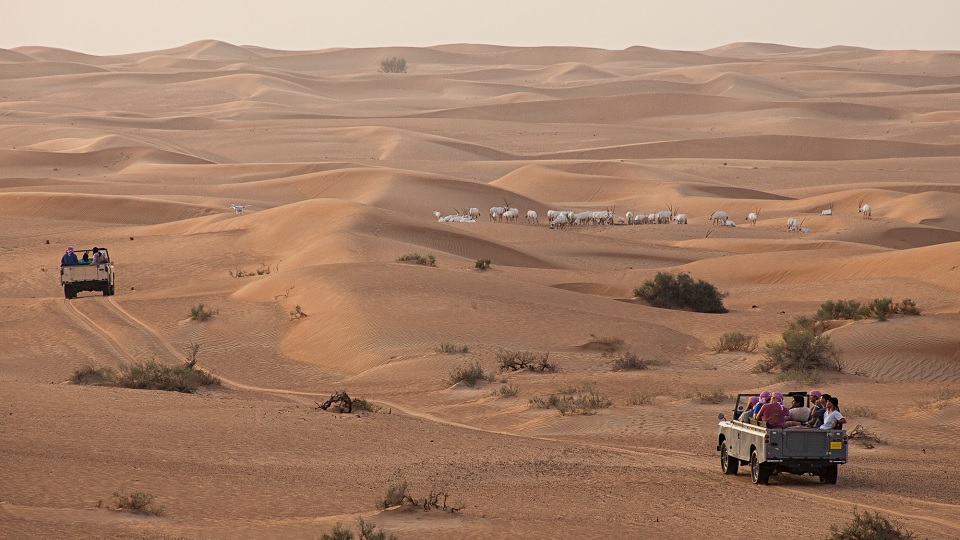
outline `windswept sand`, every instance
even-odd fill
[[[0,538],[311,538],[362,515],[403,538],[754,538],[772,532],[815,539],[849,520],[854,508],[877,510],[928,538],[960,538],[960,150],[960,53],[735,44],[704,52],[450,45],[425,48],[282,51],[208,41],[165,50],[105,58],[38,46],[0,52]],[[703,404],[696,394],[808,389],[750,371],[762,355],[712,352],[721,333],[741,330],[774,341],[794,316],[812,313],[827,299],[871,300],[912,298],[923,316],[837,325],[829,334],[841,352],[846,372],[824,374],[818,388],[838,396],[852,426],[862,424],[888,442],[867,450],[854,443],[835,487],[810,477],[778,476],[765,487],[719,473],[715,417],[732,403]],[[224,388],[190,395],[65,384],[76,367],[152,359],[181,363],[191,342],[199,344],[199,365],[224,379]],[[729,292],[727,315],[658,310],[631,300],[633,289],[663,270],[688,272]],[[87,293],[67,302],[57,281],[58,259],[66,247],[108,246],[117,268],[117,295]],[[496,397],[501,381],[470,389],[445,382],[450,370],[473,361],[494,372],[499,349],[547,352],[562,370],[555,374],[504,374],[518,396]],[[690,215],[690,224],[547,228],[547,209],[652,213],[669,207]],[[378,511],[373,503],[398,477],[408,480],[413,495],[446,488],[463,513]],[[587,384],[615,404],[590,416],[564,416],[528,405],[531,398]],[[98,507],[119,490],[152,493],[166,513],[150,518]],[[596,341],[620,337],[626,351],[663,360],[645,372],[611,372],[612,357]],[[350,415],[318,411],[314,406],[339,388],[381,405],[381,412]],[[483,214],[479,223],[438,223],[433,215],[473,207]],[[507,202],[521,210],[520,223],[490,223],[487,209]],[[378,73],[379,60],[395,55],[408,60],[407,74]],[[436,268],[396,262],[410,252],[436,256]],[[202,303],[218,312],[209,322],[190,321],[190,308]],[[739,227],[713,228],[707,217],[724,209]],[[470,347],[465,355],[435,352],[442,341]],[[797,217],[812,233],[787,233],[786,218]],[[860,219],[859,202],[873,205],[872,220]],[[522,219],[531,208],[541,216],[537,227]],[[492,270],[475,270],[477,259],[491,259]],[[252,205],[236,217],[229,204]],[[760,208],[755,227],[743,218]],[[297,305],[308,317],[290,319]]]

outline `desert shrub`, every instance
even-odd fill
[[[413,262],[417,264],[435,267],[436,265],[436,258],[431,254],[422,257],[418,252],[401,256],[397,258],[397,262]]]
[[[115,508],[123,510],[129,510],[135,513],[150,515],[162,515],[164,509],[153,504],[154,497],[152,494],[141,492],[124,493],[121,491],[117,491],[113,493]]]
[[[498,363],[498,367],[501,372],[508,371],[519,371],[523,370],[545,372],[556,372],[558,367],[549,361],[549,352],[541,354],[524,351],[512,351],[500,349],[496,354],[496,358]]]
[[[294,310],[289,313],[292,320],[298,320],[307,317],[306,313],[302,311],[301,305],[296,305]]]
[[[655,396],[645,393],[636,393],[630,396],[629,401],[628,401],[630,405],[648,405],[653,404]]]
[[[519,392],[519,388],[512,384],[507,384],[493,391],[491,395],[502,397],[513,397],[517,396]]]
[[[586,415],[595,414],[599,409],[611,407],[613,402],[594,389],[590,389],[589,391],[575,395],[564,395],[550,394],[547,398],[535,397],[530,400],[531,405],[538,408],[555,408],[561,415],[574,414],[579,414]]]
[[[471,364],[460,366],[450,372],[448,379],[451,384],[462,382],[467,386],[474,387],[480,382],[488,378],[478,361],[476,361]]]
[[[354,540],[354,534],[350,530],[343,527],[342,523],[337,522],[330,533],[324,533],[320,536],[320,540]]]
[[[730,398],[723,390],[718,388],[709,393],[705,393],[698,390],[695,391],[696,398],[702,403],[709,404],[718,404],[730,399]]]
[[[660,271],[652,280],[647,280],[641,287],[634,289],[634,295],[647,301],[654,307],[672,309],[691,309],[698,312],[711,313],[724,313],[729,312],[723,304],[723,300],[728,294],[719,292],[715,286],[703,280],[695,280],[686,273],[681,272],[677,275]]]
[[[359,536],[359,540],[398,540],[397,536],[392,534],[388,534],[381,529],[378,529],[375,523],[366,521],[360,516],[358,520]]]
[[[219,311],[206,309],[203,303],[198,304],[198,305],[191,308],[191,319],[203,321],[207,320],[211,318],[215,315],[219,313]]]
[[[876,298],[867,307],[871,316],[882,322],[887,320],[888,316],[893,313],[893,303],[891,298]]]
[[[905,298],[899,303],[894,306],[894,312],[898,314],[907,315],[912,315],[916,316],[922,314],[920,309],[910,298]]]
[[[952,387],[942,387],[935,393],[931,399],[922,402],[918,402],[918,408],[926,410],[941,410],[951,403],[955,398],[960,397],[960,390]]]
[[[491,261],[488,259],[478,259],[475,263],[475,268],[481,270],[488,270],[491,266]]]
[[[201,386],[220,385],[219,379],[203,371],[184,365],[170,366],[162,364],[154,360],[147,360],[121,365],[113,384],[124,388],[158,390],[174,391],[186,393],[195,393]]]
[[[648,368],[648,362],[639,358],[632,352],[626,351],[628,352],[621,353],[617,358],[613,360],[611,369],[614,371],[637,370],[644,370]]]
[[[828,300],[822,304],[814,316],[816,320],[857,320],[869,317],[869,308],[853,300]]]
[[[352,404],[351,411],[356,411],[358,410],[372,412],[377,412],[382,409],[381,407],[363,398],[352,398]]]
[[[459,345],[447,342],[443,342],[434,350],[437,352],[441,352],[449,354],[463,354],[469,352],[469,347],[466,345]]]
[[[418,499],[412,496],[408,492],[408,483],[404,480],[399,480],[389,485],[387,491],[381,499],[377,501],[377,509],[385,509],[397,506],[406,505],[420,507],[425,511],[432,509],[438,509],[449,512],[454,513],[458,512],[464,508],[463,504],[451,506],[447,504],[449,495],[445,490],[437,489],[431,489],[429,493],[422,499]]]
[[[844,407],[844,417],[854,417],[861,418],[878,419],[878,414],[874,410],[868,407],[860,405],[849,407]]]
[[[591,339],[591,343],[602,346],[605,351],[610,352],[620,350],[625,345],[625,341],[623,338],[608,336],[597,336],[593,334],[590,334]]]
[[[769,372],[776,368],[783,372],[791,370],[809,371],[823,368],[840,369],[839,355],[828,337],[806,326],[810,319],[805,317],[796,319],[782,334],[782,340],[778,342],[767,342],[763,353],[764,359],[756,368],[762,372]]]
[[[882,440],[877,434],[861,425],[858,424],[856,427],[848,431],[848,439],[851,441],[855,441],[865,448],[870,449],[874,448],[876,444],[886,444],[886,441]]]
[[[406,61],[404,58],[392,57],[381,60],[380,67],[380,71],[384,73],[407,73],[406,65]]]
[[[854,517],[849,523],[842,527],[831,525],[828,540],[908,540],[914,538],[914,534],[889,520],[878,512],[865,511],[861,512],[854,508]]]
[[[377,502],[377,509],[385,509],[401,505],[410,498],[407,492],[408,488],[408,484],[406,480],[399,480],[389,485],[386,492]]]
[[[747,335],[740,332],[727,332],[720,337],[717,344],[714,349],[716,353],[731,351],[754,352],[758,347],[758,335]]]
[[[116,376],[116,371],[109,367],[94,367],[89,365],[85,365],[75,370],[70,382],[75,384],[94,385],[111,385]]]

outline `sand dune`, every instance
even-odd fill
[[[362,515],[402,538],[740,538],[770,534],[766,519],[730,519],[730,502],[752,492],[748,475],[722,476],[716,463],[716,417],[737,393],[817,387],[839,397],[850,427],[863,424],[886,442],[869,449],[853,442],[837,486],[819,485],[815,478],[777,475],[765,491],[822,501],[814,521],[804,514],[778,513],[776,531],[820,538],[857,508],[882,511],[926,538],[957,538],[960,477],[952,463],[960,445],[960,342],[956,339],[960,298],[960,144],[955,96],[960,83],[960,53],[736,43],[701,52],[466,44],[290,51],[204,40],[169,49],[100,57],[40,45],[0,51],[0,333],[0,393],[5,396],[0,445],[15,463],[0,482],[0,537],[311,538]],[[813,381],[793,381],[755,371],[767,342],[775,342],[795,316],[813,314],[825,300],[915,300],[921,315],[827,323],[844,370],[819,372]],[[65,384],[81,364],[118,367],[140,359],[179,364],[196,344],[198,365],[223,379],[223,386],[194,395]],[[655,308],[633,297],[634,290],[659,272],[688,272],[727,293],[725,315]],[[59,283],[56,261],[68,247],[107,246],[116,267],[116,296],[87,291],[68,301]],[[416,497],[440,487],[465,506],[461,514],[377,509],[373,501],[401,476]],[[106,508],[117,489],[155,494],[166,515],[148,518]],[[535,398],[592,393],[612,405],[582,416],[537,407]],[[550,210],[613,211],[616,224],[547,227]],[[499,372],[499,357],[520,351],[547,357],[557,372]],[[316,407],[341,388],[382,408],[339,415]],[[688,224],[625,224],[626,212],[644,215],[669,209],[688,214]],[[758,350],[716,352],[719,336],[735,330],[757,336]],[[476,363],[489,375],[474,388],[451,381],[452,372]],[[631,353],[651,363],[644,371],[612,371],[615,360]],[[434,216],[458,213],[480,210],[478,222],[442,223]],[[380,61],[403,56],[408,74],[380,73]],[[491,206],[517,207],[517,222],[490,219]],[[724,210],[737,227],[716,227],[708,216]],[[200,303],[215,315],[203,322],[190,318]],[[873,207],[870,220],[857,211],[865,201]],[[808,232],[787,231],[790,216]],[[401,260],[417,253],[435,265]]]

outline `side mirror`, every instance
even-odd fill
[[[719,413],[718,415],[718,419],[721,420],[725,420],[725,415],[723,413]]]

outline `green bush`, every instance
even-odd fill
[[[75,370],[70,382],[75,384],[94,385],[110,385],[116,379],[116,371],[109,367],[101,367],[97,368],[89,365],[85,365]]]
[[[119,371],[108,368],[96,368],[89,366],[84,366],[76,370],[71,381],[77,384],[123,387],[125,388],[176,391],[186,393],[194,393],[202,386],[221,385],[220,380],[204,371],[197,369],[190,363],[184,365],[170,366],[159,363],[153,360],[121,365]]]
[[[817,321],[833,320],[857,320],[869,317],[870,313],[869,308],[853,300],[828,300],[822,304],[814,316]]]
[[[886,321],[888,317],[893,311],[893,301],[889,298],[876,298],[867,306],[871,316],[881,322]]]
[[[354,540],[354,534],[348,529],[343,528],[342,523],[337,522],[330,533],[324,533],[320,536],[320,540]]]
[[[480,364],[476,362],[455,368],[449,375],[448,379],[451,384],[462,382],[468,386],[474,387],[480,382],[488,378]]]
[[[632,352],[626,351],[628,352],[621,353],[612,363],[612,371],[639,370],[643,370],[648,369],[648,362],[639,358]]]
[[[894,310],[895,313],[905,315],[912,315],[916,316],[921,314],[921,310],[911,299],[905,298],[899,303],[895,305]]]
[[[758,335],[747,335],[740,332],[727,332],[720,337],[714,348],[716,353],[737,351],[748,352],[754,352],[758,347]]]
[[[395,57],[385,59],[381,60],[381,66],[380,71],[384,73],[406,73],[406,59]]]
[[[648,302],[651,306],[670,309],[691,309],[698,312],[711,313],[724,313],[728,312],[723,303],[723,299],[727,297],[726,293],[719,292],[714,285],[702,280],[695,280],[686,273],[681,272],[677,275],[660,271],[652,280],[647,280],[641,287],[634,289],[634,295]]]
[[[907,540],[915,538],[913,533],[890,521],[878,512],[865,511],[861,512],[854,508],[854,516],[851,522],[842,528],[835,525],[831,525],[828,540]]]
[[[776,368],[783,372],[797,370],[804,372],[824,368],[840,370],[839,355],[828,337],[808,328],[809,319],[801,316],[784,331],[780,342],[768,342],[765,346],[764,359],[757,367],[760,372],[769,372]]]
[[[418,253],[414,253],[401,256],[397,258],[397,262],[413,262],[417,264],[435,267],[436,265],[436,259],[431,253],[426,256],[422,256]]]
[[[191,308],[191,320],[197,320],[204,321],[214,316],[218,311],[211,310],[205,309],[205,305],[201,303]]]
[[[488,259],[480,259],[475,262],[475,268],[481,270],[488,270],[491,266],[491,261]]]
[[[513,397],[517,396],[519,392],[519,388],[512,384],[507,384],[493,391],[491,395],[502,397]]]

